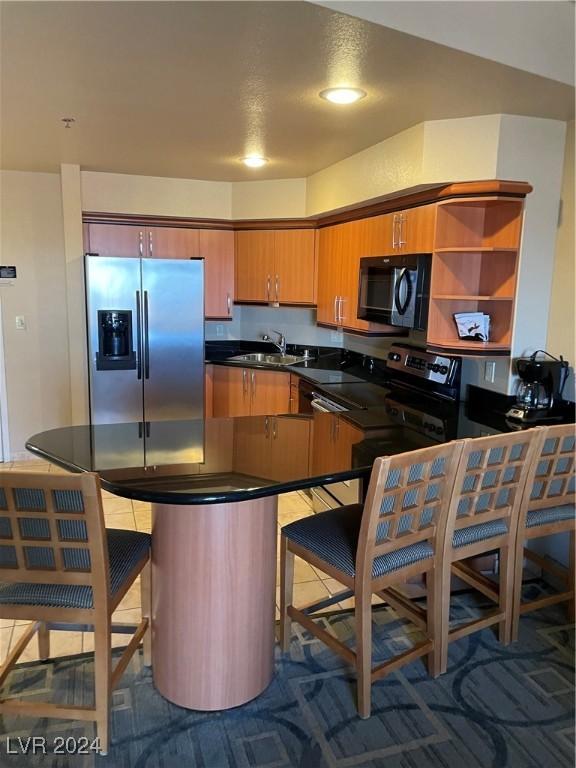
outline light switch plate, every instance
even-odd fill
[[[26,326],[25,317],[23,316],[16,316],[15,319],[15,326],[17,330],[26,330]]]

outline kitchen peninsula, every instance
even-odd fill
[[[376,456],[402,452],[426,444],[510,429],[503,418],[492,417],[490,425],[483,424],[487,409],[475,410],[474,405],[439,404],[418,430],[415,406],[409,395],[386,400],[386,390],[382,388],[383,405],[345,412],[201,419],[150,423],[145,435],[154,444],[154,456],[164,455],[163,465],[147,466],[145,442],[138,440],[138,423],[60,428],[37,434],[26,443],[29,451],[70,471],[97,471],[104,489],[119,496],[153,503],[153,665],[155,685],[166,698],[181,706],[202,710],[218,710],[237,706],[261,694],[273,676],[274,620],[278,493],[358,478],[366,481]],[[328,452],[322,448],[325,437],[343,431],[349,437],[343,449]]]

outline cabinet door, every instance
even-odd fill
[[[240,474],[273,480],[272,455],[272,417],[257,419],[242,420],[234,424],[234,471]]]
[[[353,445],[364,439],[364,434],[362,430],[346,421],[345,419],[338,417],[334,428],[335,438],[335,467],[340,470],[344,470],[351,467],[351,458]]]
[[[204,285],[205,317],[215,319],[232,319],[232,303],[234,295],[234,232],[227,230],[199,230],[199,254],[204,260],[205,269],[204,276],[205,283]]]
[[[209,364],[205,366],[205,417],[210,419],[213,415],[213,366]]]
[[[260,230],[256,231],[236,231],[235,282],[236,300],[248,302],[264,302],[273,301],[274,249],[274,238],[275,232],[271,230]]]
[[[249,370],[237,367],[213,365],[213,417],[244,416],[250,414]]]
[[[144,255],[150,258],[171,259],[183,259],[200,258],[198,230],[185,228],[169,227],[147,227],[144,248]]]
[[[90,223],[88,227],[89,242],[84,244],[86,251],[104,257],[132,257],[137,258],[142,256],[145,231],[143,227],[128,225],[106,224],[96,224]]]
[[[343,225],[336,225],[320,229],[318,233],[318,278],[317,301],[317,323],[333,326],[337,325],[337,314],[338,310],[337,297],[339,296],[341,281],[342,231]]]
[[[401,252],[406,253],[431,253],[433,249],[436,208],[435,204],[421,206],[401,212],[401,237],[400,241],[401,245]]]
[[[343,327],[358,330],[367,331],[371,329],[371,323],[357,318],[359,283],[360,258],[366,254],[367,248],[365,244],[371,231],[372,224],[370,219],[344,223],[342,237],[342,256],[340,316]]]
[[[271,475],[276,481],[287,481],[305,478],[308,474],[310,426],[311,418],[299,418],[278,416],[271,419],[272,470]]]
[[[319,475],[331,473],[334,469],[335,441],[335,423],[338,417],[334,414],[318,413],[314,413],[313,417],[311,447],[311,471],[313,475]]]
[[[284,414],[289,413],[290,407],[290,373],[252,369],[248,371],[250,381],[251,415],[261,415]]]
[[[273,278],[273,299],[285,304],[315,304],[315,256],[314,243],[315,233],[313,229],[308,230],[278,230],[274,232],[274,242],[275,266]]]

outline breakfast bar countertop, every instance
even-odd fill
[[[99,473],[103,489],[119,496],[162,504],[203,505],[257,499],[316,485],[369,476],[374,457],[364,456],[359,464],[353,451],[340,454],[331,461],[330,456],[315,467],[309,460],[311,428],[330,434],[337,428],[337,415],[318,413],[313,415],[292,415],[216,418],[181,421],[150,422],[144,427],[141,423],[68,427],[50,430],[35,435],[27,441],[26,448],[36,455],[72,472],[91,471]]]

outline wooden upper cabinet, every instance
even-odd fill
[[[436,213],[436,204],[422,206],[416,207],[403,212],[403,219],[401,229],[401,251],[404,253],[431,253],[433,249],[434,244]]]
[[[236,232],[235,299],[239,301],[260,303],[272,301],[271,295],[273,275],[274,247],[274,230],[247,230]]]
[[[234,294],[234,232],[230,230],[199,230],[199,255],[204,259],[205,273],[204,277],[205,283],[205,317],[213,319],[231,319]]]
[[[241,302],[295,304],[315,304],[315,230],[296,230],[245,230],[236,232],[236,301]]]
[[[89,223],[85,229],[85,237],[87,228],[88,242],[84,243],[85,251],[104,257],[130,257],[137,258],[142,255],[145,231],[145,227],[127,225]]]
[[[315,304],[315,232],[311,229],[304,230],[275,230],[274,235],[274,260],[273,301],[289,304]]]
[[[149,258],[172,259],[188,259],[199,258],[200,254],[199,245],[199,235],[198,230],[186,228],[170,227],[147,227],[145,235],[144,256]]]
[[[340,290],[341,278],[342,250],[342,225],[337,225],[321,228],[318,232],[318,277],[317,300],[317,323],[336,326],[338,314],[338,298]]]

